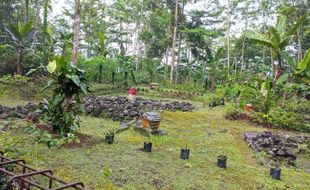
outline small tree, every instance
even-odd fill
[[[50,62],[47,67],[47,71],[51,74],[52,79],[48,81],[48,85],[44,89],[51,87],[53,87],[53,96],[49,103],[48,108],[45,113],[46,118],[51,124],[54,130],[58,131],[63,136],[68,133],[75,133],[79,131],[79,121],[76,116],[77,112],[77,107],[80,103],[79,95],[83,93],[85,94],[89,92],[89,85],[84,75],[84,71],[79,69],[72,65],[68,64],[64,57],[57,57],[54,61]]]
[[[16,74],[21,75],[22,73],[22,57],[26,49],[26,44],[27,40],[29,40],[31,34],[34,28],[32,22],[29,22],[23,25],[17,26],[10,24],[10,25],[5,27],[5,30],[9,33],[13,43],[13,46],[11,46],[17,53],[16,70]]]

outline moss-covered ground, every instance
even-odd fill
[[[22,130],[25,125],[19,121],[10,121],[11,128],[5,132],[0,134],[0,145],[9,147],[13,144],[23,153],[22,157],[34,166],[43,169],[52,169],[56,175],[68,181],[83,181],[89,189],[143,189],[147,190],[158,189],[192,190],[218,189],[310,189],[310,175],[301,169],[283,167],[280,181],[271,179],[269,175],[269,167],[263,164],[259,154],[249,148],[243,138],[243,131],[262,131],[266,129],[241,121],[230,121],[224,119],[222,106],[211,109],[201,108],[194,112],[187,113],[179,112],[162,112],[162,119],[161,128],[167,131],[168,135],[162,136],[145,137],[132,129],[125,131],[116,135],[115,143],[111,145],[104,143],[104,134],[112,129],[118,129],[120,123],[105,119],[85,116],[81,116],[81,133],[90,136],[84,146],[69,148],[49,148],[34,141],[32,136],[27,134]],[[226,170],[218,168],[216,164],[216,157],[221,154],[226,154],[228,158],[228,166]],[[153,141],[153,153],[145,153],[140,150],[144,141]],[[180,149],[186,146],[190,149],[190,160],[179,160]],[[7,99],[0,99],[0,104],[13,105],[24,102]]]

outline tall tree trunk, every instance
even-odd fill
[[[210,78],[211,82],[211,91],[215,91],[216,87],[216,68],[215,64],[217,63],[214,62],[210,64],[213,64],[211,65],[211,69],[212,71],[210,75],[211,79]]]
[[[263,13],[264,21],[263,27],[263,31],[264,33],[267,29],[267,19],[266,12],[264,9]],[[262,54],[263,58],[262,56],[263,67],[265,67],[265,65],[266,61],[265,63],[266,55],[266,46],[263,46],[263,51],[262,49],[263,53],[262,51],[263,56]],[[272,52],[271,54],[271,60],[272,58]]]
[[[178,0],[176,0],[175,3],[175,7],[174,22],[173,31],[172,38],[173,36],[172,49],[172,59],[171,63],[170,80],[170,84],[174,83],[173,82],[174,69],[175,55],[176,51],[175,53],[176,43],[177,30],[178,20]]]
[[[301,30],[300,27],[297,31],[297,35],[298,47],[298,57],[297,55],[298,59],[298,63],[299,62],[303,59],[302,51],[301,40]]]
[[[182,35],[180,32],[179,37],[178,51],[178,55],[175,71],[175,84],[178,84],[179,76],[178,67],[180,60],[181,47],[182,39]]]
[[[278,79],[283,73],[282,60],[281,55],[278,55],[277,57],[277,61],[278,63],[276,68],[275,81],[279,80]]]
[[[164,79],[166,83],[167,80],[168,66],[169,51],[169,47],[167,47],[165,55],[165,64]]]
[[[230,7],[230,0],[227,0],[227,16],[228,26],[227,41],[227,66],[230,67],[230,23],[231,25],[230,21],[231,23],[230,18],[231,17],[230,10],[231,12]]]
[[[244,35],[243,39],[242,48],[241,63],[241,70],[244,70],[245,67],[244,62],[245,46],[246,37]],[[245,30],[247,30],[248,22],[248,3],[246,0],[246,9],[245,7],[246,11]]]
[[[234,62],[235,76],[237,76],[238,68],[238,55],[237,57],[238,53],[238,48],[235,48],[235,58]]]
[[[34,26],[35,30],[33,38],[34,43],[34,47],[36,47],[37,36],[38,30],[40,19],[40,8],[41,8],[40,4],[40,0],[36,0],[36,13]]]
[[[102,81],[102,75],[103,69],[103,65],[101,62],[99,66],[99,71],[98,82],[101,83]]]
[[[120,38],[120,47],[121,55],[124,56],[125,56],[126,53],[125,48],[123,42],[123,35],[121,35]],[[121,19],[119,22],[120,22],[120,31],[123,31],[123,27]]]
[[[128,72],[126,70],[124,73],[124,80],[126,80],[127,82],[128,76]]]
[[[246,38],[244,36],[242,44],[241,59],[241,71],[243,71],[245,67],[244,63],[244,59],[245,47],[245,42]]]
[[[272,48],[270,48],[270,63],[272,70],[272,74],[275,79],[275,67],[273,59],[273,55]]]
[[[113,72],[112,70],[112,84],[115,84],[115,75],[116,75],[114,70]]]
[[[22,47],[20,44],[18,51],[18,55],[16,65],[16,74],[18,75],[22,75],[22,64],[21,66],[22,58]]]
[[[263,45],[262,59],[262,63],[263,69],[265,66],[266,52],[265,51],[266,47],[264,46]]]
[[[182,40],[182,34],[180,31],[179,36],[178,52],[178,56],[175,72],[175,84],[178,84],[179,77],[179,73],[178,68],[180,61],[181,50]],[[183,1],[181,10],[181,14],[179,15],[183,15],[184,13],[185,2]],[[182,28],[183,24],[182,19],[180,23],[180,28]]]
[[[25,0],[25,23],[28,23],[29,21],[29,0]]]
[[[75,0],[75,4],[76,8],[75,15],[74,32],[73,47],[72,60],[72,64],[73,66],[77,66],[78,52],[80,30],[80,17],[81,7],[80,0]]]
[[[48,17],[47,19],[48,15],[48,8],[49,0],[44,0],[44,6],[43,21],[43,31],[44,37],[43,35],[44,41],[45,44],[46,42],[46,37],[48,25],[47,21]]]
[[[135,71],[131,70],[131,74],[132,78],[134,84],[136,84],[136,80],[135,77],[134,72]]]

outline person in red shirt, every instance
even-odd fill
[[[133,103],[135,101],[137,94],[137,90],[133,85],[128,91],[128,99],[132,101]]]

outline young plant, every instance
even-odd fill
[[[109,144],[113,144],[114,140],[114,132],[111,132],[111,131],[107,133],[105,138],[105,142]]]
[[[226,169],[227,165],[226,162],[227,164],[227,155],[225,154],[220,154],[217,158],[217,165],[218,167]]]
[[[84,75],[84,71],[77,68],[68,64],[64,57],[57,57],[56,59],[48,63],[47,70],[50,74],[51,78],[48,82],[48,84],[43,90],[53,86],[53,97],[49,102],[47,110],[45,110],[45,115],[47,119],[51,124],[54,130],[58,131],[63,137],[68,133],[72,133],[74,134],[79,131],[79,120],[76,114],[79,107],[80,101],[79,95],[89,93],[89,85]]]

